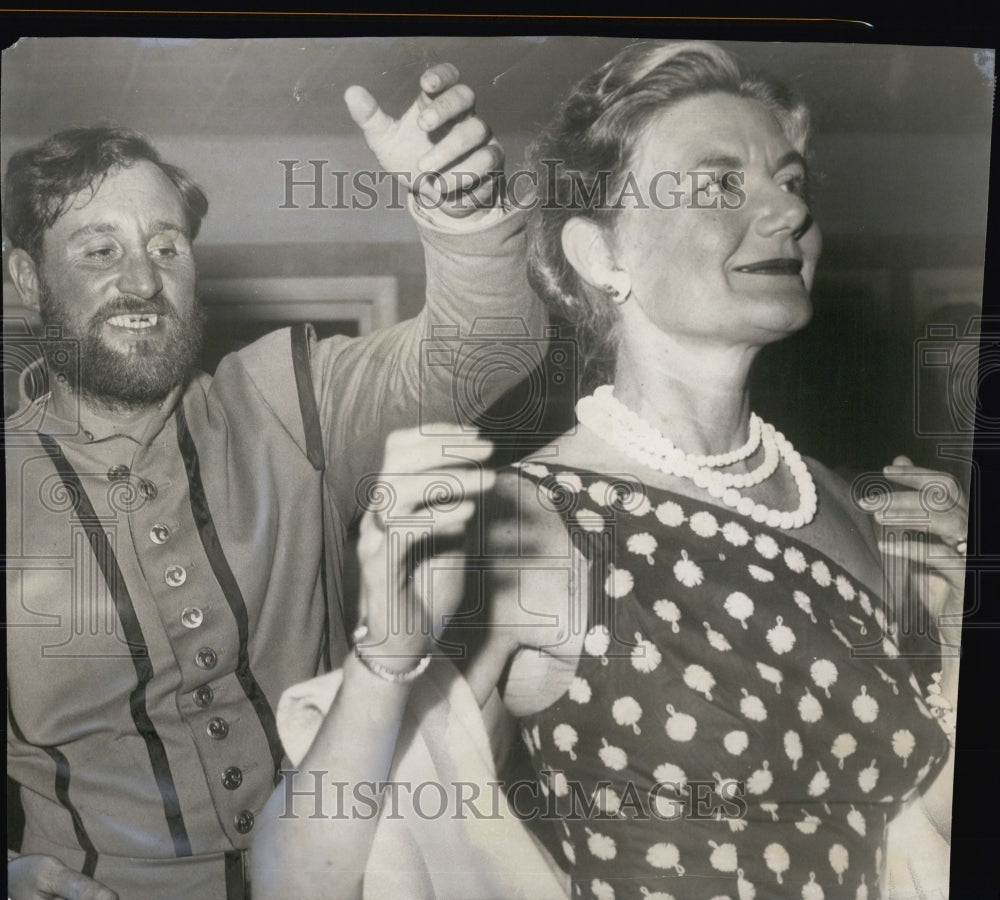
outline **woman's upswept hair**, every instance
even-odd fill
[[[189,238],[195,239],[209,203],[202,189],[181,169],[164,162],[147,137],[133,130],[109,124],[63,130],[41,143],[15,153],[10,159],[3,185],[3,226],[12,247],[24,249],[35,261],[40,261],[44,232],[51,227],[65,211],[68,203],[75,194],[86,189],[95,192],[112,169],[146,160],[158,166],[177,189],[184,209]]]
[[[529,277],[535,290],[555,314],[575,325],[582,373],[587,381],[606,380],[613,375],[618,308],[608,296],[584,283],[562,251],[562,230],[568,220],[579,215],[608,228],[618,210],[607,200],[621,195],[640,138],[651,119],[670,105],[691,96],[722,92],[754,100],[770,110],[793,146],[805,155],[809,131],[808,109],[788,88],[765,76],[753,72],[716,45],[702,42],[632,44],[576,85],[551,122],[529,148],[529,161],[534,169],[537,192],[528,221]],[[560,202],[569,196],[573,203]]]

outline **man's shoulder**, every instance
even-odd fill
[[[223,356],[215,371],[216,375],[224,374],[234,367],[250,371],[252,375],[261,371],[269,373],[277,366],[283,368],[293,364],[297,354],[303,356],[303,361],[307,362],[319,344],[325,347],[341,347],[357,341],[345,335],[335,335],[322,339],[318,338],[314,326],[306,321],[278,328]]]
[[[306,453],[307,442],[304,418],[311,413],[302,406],[313,393],[311,386],[310,349],[314,338],[309,328],[284,327],[264,335],[250,344],[223,357],[212,375],[200,373],[192,379],[185,395],[185,406],[202,405],[206,418],[211,418],[213,409],[221,412],[229,427],[244,434],[269,428],[268,422],[277,421]]]
[[[192,379],[191,386],[195,389],[213,387],[217,390],[231,382],[237,384],[246,383],[248,379],[260,389],[266,390],[268,383],[276,379],[283,379],[293,372],[291,327],[284,327],[268,333],[248,344],[222,356],[211,375],[200,373]]]

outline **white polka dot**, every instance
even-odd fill
[[[656,508],[655,515],[660,522],[670,527],[676,527],[682,524],[685,520],[685,516],[683,510],[680,505],[672,501],[665,501]]]

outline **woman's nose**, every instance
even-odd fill
[[[783,232],[788,232],[796,241],[812,228],[813,221],[808,206],[802,197],[797,194],[784,190],[779,186],[768,187],[766,196],[761,198],[761,208],[754,225],[761,236],[768,237]]]
[[[118,287],[121,292],[147,299],[154,297],[162,290],[162,280],[156,267],[145,253],[128,254],[122,264],[118,280]]]

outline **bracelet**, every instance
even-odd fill
[[[357,658],[368,670],[381,679],[394,684],[405,684],[415,680],[428,668],[433,654],[428,653],[419,660],[415,667],[407,671],[399,672],[384,666],[370,656],[366,656],[363,649],[358,642],[368,635],[368,626],[362,623],[355,630],[352,636],[354,640],[354,653]]]

